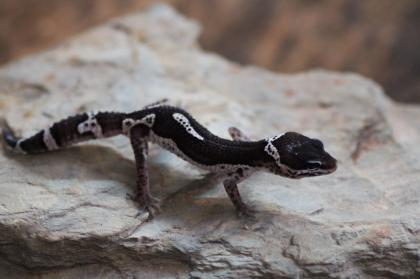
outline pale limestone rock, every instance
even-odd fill
[[[86,110],[107,110],[132,111],[165,97],[188,110],[216,134],[227,137],[228,126],[237,126],[256,139],[292,130],[321,139],[329,152],[339,159],[339,170],[330,176],[293,180],[260,172],[241,184],[240,190],[245,201],[258,211],[256,223],[237,219],[233,207],[219,182],[167,152],[153,146],[150,158],[152,193],[163,200],[163,213],[151,222],[145,223],[145,216],[136,219],[136,205],[124,197],[135,190],[135,173],[133,156],[127,139],[123,137],[91,142],[64,150],[35,156],[9,156],[0,152],[0,277],[25,278],[116,278],[420,278],[420,108],[397,105],[387,99],[376,84],[357,75],[318,71],[289,75],[274,74],[254,67],[242,67],[200,50],[196,42],[200,27],[165,6],[156,6],[143,13],[116,20],[82,35],[54,49],[16,62],[0,69],[0,113],[24,135],[29,135],[58,119]]]

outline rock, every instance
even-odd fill
[[[280,75],[252,67],[241,67],[212,54],[202,52],[196,43],[200,27],[165,6],[156,6],[143,13],[119,19],[86,33],[54,49],[13,63],[0,70],[0,113],[24,135],[29,135],[58,119],[86,110],[109,110],[132,111],[165,97],[188,110],[218,135],[227,137],[228,126],[237,126],[256,139],[292,130],[323,140],[327,148],[339,161],[339,171],[329,176],[292,180],[260,172],[241,184],[240,190],[245,201],[258,211],[256,222],[238,219],[224,189],[215,179],[163,150],[153,147],[150,156],[152,193],[163,200],[163,212],[151,222],[145,222],[145,216],[137,217],[136,205],[124,197],[135,190],[135,174],[133,156],[126,138],[120,137],[91,142],[59,151],[35,156],[11,156],[1,151],[0,188],[0,275],[18,278],[216,278],[418,278],[420,274],[420,147],[419,108],[399,105],[390,101],[376,84],[360,76],[318,70],[294,75]]]

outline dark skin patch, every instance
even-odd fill
[[[318,170],[322,171],[335,170],[336,166],[336,160],[328,153],[324,149],[323,143],[319,140],[310,138],[294,132],[287,132],[273,142],[279,153],[282,163],[291,169],[296,171],[307,170],[314,170],[314,174]]]

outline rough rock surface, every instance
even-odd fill
[[[157,6],[144,13],[116,20],[83,35],[50,51],[15,62],[0,70],[0,113],[25,136],[63,117],[85,110],[112,110],[131,111],[165,97],[187,109],[215,133],[227,137],[227,128],[232,125],[239,127],[256,139],[292,130],[322,139],[328,149],[339,161],[339,170],[331,176],[292,180],[260,172],[241,184],[240,190],[246,202],[259,212],[255,222],[238,219],[231,204],[219,182],[160,148],[152,148],[150,157],[152,193],[163,200],[163,213],[151,222],[145,222],[145,216],[136,219],[136,205],[125,198],[127,192],[134,192],[135,176],[133,156],[126,138],[120,137],[87,143],[61,151],[34,156],[11,156],[0,152],[0,277],[17,278],[204,278],[420,278],[420,127],[420,108],[397,105],[388,100],[376,84],[355,74],[315,71],[294,75],[279,75],[251,67],[240,67],[199,49],[195,43],[200,27],[165,6]]]

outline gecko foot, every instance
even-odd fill
[[[139,213],[135,216],[137,217],[141,215],[144,211],[148,211],[148,216],[147,221],[151,221],[156,215],[160,213],[160,200],[150,195],[142,195],[138,194],[134,196],[128,193],[127,194],[127,198],[128,198],[136,202],[140,205],[139,209]]]
[[[250,139],[249,137],[244,134],[241,130],[235,127],[230,127],[229,129],[228,127],[228,132],[233,140],[236,141],[249,141]]]
[[[239,208],[237,212],[239,218],[244,218],[252,220],[255,220],[256,218],[256,211],[251,209],[246,206],[243,206]]]

